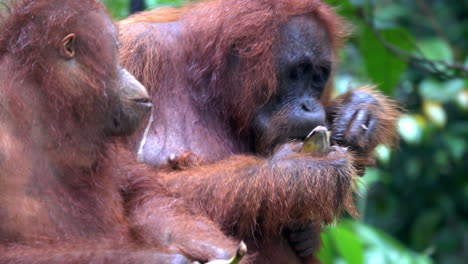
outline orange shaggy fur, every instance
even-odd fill
[[[194,213],[204,215],[213,220],[226,234],[247,241],[250,255],[245,263],[315,263],[317,258],[301,259],[295,254],[282,232],[293,223],[313,221],[317,250],[321,224],[330,222],[344,210],[355,213],[352,199],[353,181],[361,164],[369,164],[372,152],[354,153],[340,151],[322,155],[297,153],[297,144],[285,145],[269,158],[256,153],[248,126],[256,110],[270,99],[277,89],[275,58],[281,26],[294,16],[306,16],[317,21],[325,28],[335,55],[334,66],[336,66],[336,52],[347,34],[346,23],[334,13],[331,7],[318,0],[243,0],[237,1],[213,0],[187,4],[181,8],[163,8],[137,14],[120,22],[122,48],[120,52],[121,61],[149,90],[155,105],[154,122],[145,136],[146,145],[139,145],[143,133],[134,136],[135,147],[150,155],[144,161],[167,170],[159,176],[178,198],[190,204]],[[379,124],[372,146],[392,142],[398,112],[391,101],[376,92],[363,89],[375,95],[381,107],[375,109]],[[350,93],[342,96],[335,101],[330,100],[330,82],[321,98],[325,107],[334,107],[334,103],[340,104]],[[143,193],[150,191],[155,180],[149,177],[133,186]],[[190,161],[184,162],[184,157],[188,157]],[[141,203],[150,203],[142,198]]]

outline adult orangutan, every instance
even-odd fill
[[[259,263],[289,263],[316,262],[313,254],[317,249],[321,224],[331,222],[344,208],[353,214],[352,189],[353,176],[361,172],[362,166],[372,164],[372,152],[378,144],[392,143],[395,133],[395,122],[398,112],[393,103],[370,88],[356,89],[330,101],[330,78],[336,67],[336,52],[345,34],[342,20],[333,13],[332,8],[318,0],[214,0],[188,4],[181,8],[163,8],[138,14],[120,22],[122,48],[120,54],[122,63],[148,88],[154,104],[154,122],[136,136],[135,150],[140,160],[167,171],[161,177],[180,199],[192,204],[192,210],[213,219],[227,235],[246,240],[252,255],[248,261]],[[300,153],[301,140],[317,125],[326,125],[332,132],[332,140],[337,146],[324,155]],[[152,188],[152,179],[137,184],[141,192]]]
[[[151,108],[148,95],[143,86],[118,64],[117,51],[117,31],[102,6],[94,0],[19,0],[8,4],[0,23],[0,263],[46,263],[51,264],[86,263],[190,263],[194,260],[203,261],[220,257],[224,258],[233,253],[235,246],[210,220],[188,214],[183,205],[170,197],[161,185],[153,181],[153,188],[147,193],[141,192],[135,193],[129,183],[141,181],[146,177],[156,178],[145,166],[138,164],[115,143],[112,137],[131,134]],[[133,214],[145,217],[151,227],[144,230],[146,236],[153,234],[152,241],[140,239],[138,223],[133,220]],[[138,203],[141,197],[151,197],[151,211]]]

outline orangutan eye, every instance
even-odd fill
[[[312,65],[309,63],[301,63],[296,66],[292,67],[289,73],[289,79],[293,81],[297,81],[302,79],[308,74],[309,74],[312,68]]]
[[[319,66],[313,69],[313,75],[312,79],[314,84],[317,85],[323,85],[328,79],[330,75],[330,71],[331,72],[329,67],[321,66]]]

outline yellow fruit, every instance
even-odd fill
[[[306,153],[315,152],[325,153],[329,151],[330,147],[330,133],[325,126],[316,126],[318,127],[314,128],[306,138],[303,144],[302,148],[302,152],[308,152]]]

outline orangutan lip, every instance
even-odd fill
[[[137,104],[144,107],[148,108],[152,108],[153,106],[153,104],[149,102],[145,103],[141,102],[143,103],[138,102]]]
[[[133,99],[131,100],[137,103],[143,104],[150,103],[151,105],[151,100],[148,98],[136,98],[138,99]]]
[[[131,100],[132,102],[137,104],[140,107],[150,109],[154,106],[149,98],[139,98],[137,99],[133,99]]]

